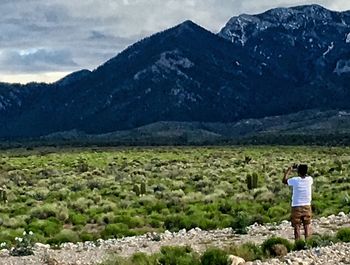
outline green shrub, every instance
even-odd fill
[[[253,261],[259,259],[261,260],[263,258],[263,254],[262,250],[260,246],[253,244],[255,243],[249,243],[249,242],[241,245],[237,245],[231,246],[228,250],[229,253],[243,258],[244,260],[249,261]]]
[[[75,164],[76,170],[79,173],[83,173],[89,171],[89,164],[84,159],[80,159],[74,163],[77,163]]]
[[[144,253],[135,253],[130,259],[131,263],[134,265],[152,265],[157,264],[157,256],[155,255],[148,255]]]
[[[140,194],[145,195],[147,191],[146,190],[146,184],[143,180],[143,182],[141,182],[140,189]]]
[[[16,237],[15,243],[13,247],[10,252],[10,255],[15,256],[27,256],[32,255],[34,254],[33,249],[33,240],[32,242],[33,233],[30,231],[29,233],[23,232],[22,236],[20,237]]]
[[[80,233],[79,236],[82,242],[89,241],[93,241],[97,238],[96,237],[94,234],[84,231]]]
[[[100,181],[96,180],[89,180],[87,183],[87,187],[91,190],[97,189],[101,189],[102,187],[102,183]]]
[[[150,220],[149,221],[149,225],[153,228],[160,228],[162,225],[161,221],[160,221],[156,219],[152,219]]]
[[[343,242],[350,242],[350,229],[348,226],[347,228],[343,228],[339,229],[336,235],[336,238]]]
[[[6,220],[2,220],[4,221],[2,225],[7,228],[17,229],[18,228],[22,228],[26,226],[26,221],[28,218],[28,216],[24,215],[17,215],[17,216],[10,218]]]
[[[142,218],[138,217],[134,217],[125,214],[116,216],[115,215],[114,222],[118,223],[122,223],[127,224],[128,228],[140,228],[144,226],[144,221]]]
[[[328,207],[327,203],[323,202],[325,201],[313,200],[312,205],[312,210],[314,214],[318,215],[323,213]]]
[[[289,208],[284,207],[280,206],[272,206],[274,207],[269,208],[267,213],[270,218],[280,218],[284,216],[285,214],[289,212]]]
[[[63,228],[61,223],[57,220],[53,218],[51,218],[47,220],[34,220],[28,225],[27,229],[34,232],[36,234],[42,234],[47,237],[49,237],[58,234],[61,230]]]
[[[318,247],[322,247],[330,245],[333,243],[334,243],[338,240],[336,238],[330,235],[317,235],[315,234],[306,240],[307,247],[308,246],[313,248]]]
[[[57,205],[55,204],[45,204],[43,205],[32,209],[31,213],[31,217],[34,218],[43,219],[47,219],[50,217],[56,217],[57,213]]]
[[[159,260],[159,264],[164,265],[199,265],[200,261],[198,255],[193,252],[191,248],[187,246],[183,247],[175,247],[165,246],[167,247],[163,247],[162,246]]]
[[[85,225],[87,222],[87,217],[81,214],[77,214],[73,213],[70,216],[70,221],[71,221],[73,225]]]
[[[70,242],[77,243],[80,239],[77,233],[69,229],[63,229],[56,235],[52,238],[48,240],[48,243],[54,245],[59,245],[63,243]]]
[[[300,240],[296,240],[294,243],[294,245],[293,250],[297,251],[301,250],[305,250],[307,248],[307,244],[305,240],[299,239]]]
[[[227,265],[228,263],[228,255],[225,251],[220,249],[213,248],[205,251],[201,258],[201,264],[204,265]]]
[[[273,237],[264,241],[261,247],[264,254],[268,256],[276,256],[280,253],[277,253],[275,246],[278,245],[284,245],[288,253],[289,252],[292,250],[293,246],[288,240],[283,238],[277,237]]]
[[[183,215],[171,215],[173,216],[168,216],[164,221],[164,228],[170,231],[177,231],[181,229],[185,228],[186,225],[185,224],[184,219],[185,221],[185,216]]]
[[[70,203],[70,207],[76,212],[80,213],[84,213],[88,210],[90,206],[94,205],[94,202],[91,200],[84,197],[80,197]]]
[[[140,191],[140,187],[136,184],[134,184],[133,188],[133,192],[137,195],[135,196],[139,196],[141,194]]]
[[[247,213],[245,212],[241,211],[233,215],[234,220],[233,221],[231,226],[235,231],[236,233],[241,234],[247,234],[247,228],[251,223],[250,219]]]
[[[106,239],[113,237],[117,237],[115,238],[126,236],[131,236],[136,234],[134,233],[127,228],[129,227],[125,224],[117,223],[119,224],[110,224],[106,225],[105,229],[102,231],[101,236],[105,239]]]
[[[2,243],[4,242],[8,245],[10,245],[13,241],[14,243],[15,237],[19,237],[21,236],[21,232],[16,230],[11,229],[7,229],[5,230],[1,229],[0,232],[0,243]]]
[[[221,203],[220,203],[218,207],[218,209],[221,213],[225,214],[229,214],[230,213],[232,209],[232,205],[230,204],[228,203],[230,202],[225,201]]]

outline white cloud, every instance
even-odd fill
[[[40,72],[51,70],[67,69],[70,70],[78,65],[72,60],[71,56],[70,51],[66,50],[54,50],[39,48],[41,49],[35,49],[31,49],[15,51],[17,50],[7,50],[2,52],[0,56],[0,70],[4,72],[13,72],[18,71],[31,73]]]
[[[12,74],[1,74],[0,77],[0,82],[17,83],[21,83],[23,84],[31,82],[34,80],[36,81],[50,83],[54,82],[62,78],[70,73],[71,72],[44,72],[46,73],[25,74],[18,73]]]
[[[11,54],[17,58],[12,64],[8,59],[7,66],[12,72],[20,74],[38,71],[45,71],[49,72],[67,70],[76,70],[84,68],[93,69],[131,44],[141,38],[189,19],[214,32],[218,32],[232,16],[244,13],[258,13],[274,7],[299,5],[317,3],[334,10],[350,10],[350,0],[243,0],[106,0],[4,0],[0,0],[0,44],[3,61],[5,55]],[[34,57],[24,57],[20,54],[20,50],[40,49],[54,51],[65,51],[64,59],[59,63],[55,56],[49,54]],[[30,59],[34,60],[39,67],[30,69]],[[4,67],[0,67],[0,78],[5,72]],[[41,80],[42,74],[38,76],[36,80]],[[16,57],[16,52],[21,57]],[[68,60],[72,60],[69,66]],[[3,65],[0,58],[0,64]]]

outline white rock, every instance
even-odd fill
[[[338,216],[343,217],[347,217],[347,215],[343,212],[339,212]]]
[[[174,237],[174,234],[167,230],[161,235],[162,240],[163,239],[170,239]]]
[[[185,235],[187,231],[185,230],[187,229],[181,229],[178,233],[178,234],[183,235]]]
[[[5,249],[1,249],[3,250],[0,250],[0,257],[8,257],[10,255],[9,250]]]
[[[50,245],[49,244],[35,243],[34,246],[34,248],[39,249],[50,249]]]
[[[241,265],[245,263],[245,260],[243,258],[232,255],[229,255],[228,260],[231,265]]]

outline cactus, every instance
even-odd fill
[[[245,156],[244,161],[245,164],[249,164],[251,161],[253,159],[249,156]]]
[[[134,184],[133,189],[133,191],[137,194],[135,195],[140,196],[140,189],[138,185],[136,184]]]
[[[342,172],[343,167],[342,163],[343,162],[339,160],[335,160],[334,163],[335,164],[335,168],[338,172]]]
[[[258,175],[255,173],[251,174],[253,175],[247,175],[246,181],[247,185],[247,187],[249,190],[256,189],[258,186]]]
[[[0,200],[1,202],[6,203],[7,201],[7,194],[6,190],[1,188],[0,191]]]
[[[141,182],[140,190],[140,194],[143,195],[147,194],[146,193],[146,184],[144,180],[143,182]]]

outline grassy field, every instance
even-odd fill
[[[289,218],[290,202],[290,190],[280,182],[285,168],[294,163],[307,163],[314,180],[313,210],[316,216],[327,215],[341,211],[349,212],[350,208],[350,148],[309,147],[159,147],[157,148],[102,148],[66,149],[42,148],[31,150],[17,149],[1,152],[0,157],[0,185],[6,185],[5,191],[8,202],[0,201],[0,242],[11,242],[25,230],[34,232],[36,241],[54,244],[68,241],[72,242],[141,234],[151,231],[178,230],[183,228],[190,229],[194,227],[205,229],[232,227],[242,233],[247,225],[256,222],[262,223],[278,221]],[[255,182],[247,184],[247,179],[258,179],[257,187]]]

